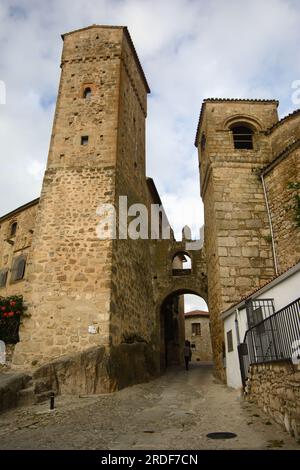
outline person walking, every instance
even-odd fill
[[[190,342],[187,340],[185,341],[184,352],[185,366],[186,370],[189,370],[189,363],[191,359],[191,351]]]

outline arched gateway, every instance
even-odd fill
[[[184,240],[181,242],[160,242],[156,255],[156,291],[158,294],[156,301],[156,324],[158,327],[157,332],[160,356],[160,370],[162,371],[169,365],[182,363],[182,350],[185,337],[184,328],[184,308],[182,295],[187,294],[193,294],[203,298],[207,303],[207,285],[206,264],[205,255],[203,249],[195,250],[186,250],[188,243]]]

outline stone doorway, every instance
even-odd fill
[[[160,371],[163,373],[168,367],[176,365],[183,365],[184,361],[183,352],[184,342],[187,338],[190,341],[194,357],[193,361],[211,361],[212,357],[209,319],[207,310],[208,308],[205,300],[197,293],[184,289],[169,294],[161,304],[160,313]]]
[[[191,321],[185,317],[185,313],[194,310],[207,310],[207,305],[204,299],[194,292],[186,290],[180,290],[169,294],[161,304],[160,313],[160,369],[163,373],[169,366],[178,365],[183,365],[184,360],[183,351],[185,338],[191,340],[190,336],[195,332],[195,336],[193,344],[197,342],[199,334],[198,331],[200,322],[197,318]],[[207,327],[207,331],[203,328],[201,333],[205,332],[207,337],[206,341],[210,342],[210,333]],[[191,332],[187,331],[185,325],[194,329]],[[209,358],[205,358],[202,360],[211,360],[211,354]],[[207,317],[207,323],[209,322]],[[203,341],[203,337],[200,339]]]

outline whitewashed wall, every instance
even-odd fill
[[[239,362],[237,348],[238,343],[235,320],[237,317],[240,337],[240,341],[243,342],[245,334],[248,328],[247,321],[246,310],[245,306],[240,306],[240,310],[231,312],[229,316],[224,319],[224,329],[226,352],[226,367],[227,385],[234,388],[238,389],[242,387]],[[287,277],[282,276],[283,279],[274,281],[268,286],[262,289],[250,297],[253,299],[274,299],[275,312],[279,310],[300,297],[300,270],[297,271],[292,273]],[[232,330],[233,342],[233,351],[228,353],[227,332]],[[278,284],[274,285],[275,281]]]

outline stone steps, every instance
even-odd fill
[[[32,377],[24,373],[14,373],[10,372],[10,373],[1,374],[0,379],[0,412],[19,406],[19,395],[22,390],[27,389],[30,384],[32,384]]]

